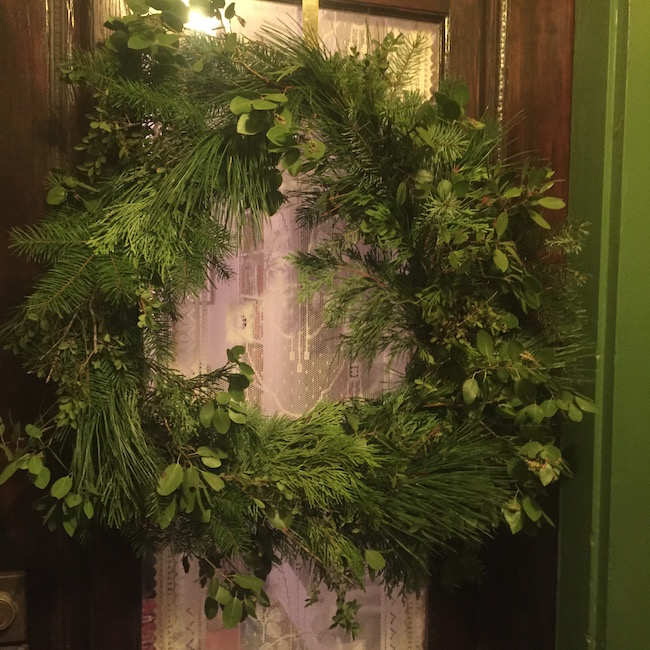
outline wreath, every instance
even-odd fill
[[[417,591],[452,560],[470,554],[505,521],[513,533],[536,530],[548,518],[543,509],[544,489],[568,471],[554,437],[563,419],[578,421],[594,406],[578,389],[584,344],[578,295],[583,276],[569,261],[584,240],[584,226],[551,221],[548,213],[565,205],[552,194],[552,171],[523,160],[504,161],[499,155],[503,134],[498,125],[466,116],[468,89],[461,81],[444,81],[432,101],[408,88],[410,72],[423,54],[423,42],[390,35],[364,52],[333,53],[284,29],[268,29],[258,40],[244,40],[221,29],[212,37],[183,32],[185,6],[178,0],[130,0],[131,14],[105,23],[113,34],[93,53],[77,53],[63,71],[70,83],[88,88],[94,100],[75,173],[52,172],[46,201],[52,206],[43,222],[13,231],[13,251],[44,266],[43,276],[1,332],[5,345],[50,388],[50,405],[34,423],[3,432],[2,447],[8,459],[0,483],[24,469],[44,495],[37,501],[47,525],[81,537],[95,525],[121,529],[142,552],[170,545],[185,563],[198,561],[208,617],[221,612],[227,628],[269,603],[263,584],[274,563],[299,557],[311,565],[316,597],[319,583],[338,593],[335,623],[355,634],[357,603],[345,595],[369,577],[402,592]],[[373,400],[324,401],[297,419],[264,416],[244,398],[254,376],[243,346],[230,349],[226,367],[190,378],[173,369],[172,331],[186,297],[202,292],[208,277],[229,277],[228,262],[244,237],[258,237],[263,224],[289,197],[279,191],[283,173],[298,177],[301,225],[330,224],[329,235],[309,251],[293,254],[305,300],[324,295],[326,324],[345,327],[340,353],[369,362],[384,350],[405,364],[399,385]],[[219,17],[224,3],[211,0],[200,4]],[[222,13],[236,19],[232,3]]]

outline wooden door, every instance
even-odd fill
[[[469,111],[479,116],[486,110],[510,125],[505,155],[527,152],[551,162],[560,180],[568,178],[569,130],[574,0],[334,0],[332,6],[427,16],[436,22],[444,35],[442,56],[446,73],[465,76],[472,91]],[[66,166],[83,106],[59,80],[55,64],[72,46],[92,47],[105,15],[120,12],[118,0],[65,0],[39,1],[0,0],[0,62],[0,188],[2,224],[0,231],[0,314],[4,314],[24,296],[35,270],[7,256],[7,231],[13,226],[37,221],[44,212],[43,180],[52,165]],[[105,535],[86,549],[59,534],[49,534],[40,524],[38,515],[29,511],[30,489],[16,477],[0,491],[0,570],[26,570],[28,639],[30,650],[134,650],[139,646],[140,606],[140,566],[120,537]],[[481,586],[465,589],[453,596],[431,593],[431,650],[549,650],[553,648],[556,575],[555,535],[549,528],[536,539],[511,538],[506,532],[488,546],[486,575]],[[13,360],[3,357],[0,363],[2,390],[0,412],[25,418],[43,398],[41,387],[26,380]],[[566,183],[560,187],[566,198]]]
[[[57,64],[72,47],[90,47],[109,3],[89,0],[0,0],[0,63],[0,189],[2,226],[0,230],[0,314],[2,319],[26,294],[35,269],[8,255],[8,229],[38,220],[44,213],[44,180],[50,167],[68,165],[70,149],[77,136],[78,115],[84,111],[69,88],[60,82]],[[69,539],[63,531],[49,533],[41,523],[41,514],[30,510],[35,494],[20,472],[0,489],[0,572],[24,571],[26,576],[27,642],[30,650],[136,650],[139,646],[140,624],[140,562],[131,553],[128,544],[117,535],[101,535],[85,546]],[[3,353],[0,359],[0,414],[6,421],[9,410],[14,419],[28,420],[44,399],[42,384],[27,380],[14,359]],[[0,633],[0,648],[7,638]],[[24,647],[16,641],[11,647]]]

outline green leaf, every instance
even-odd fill
[[[366,562],[369,568],[375,571],[380,571],[385,568],[386,562],[384,556],[378,551],[369,549],[366,549],[364,553]]]
[[[539,205],[547,209],[554,210],[558,210],[562,209],[567,206],[564,201],[560,198],[556,197],[543,197],[538,200]]]
[[[68,475],[60,478],[51,486],[50,491],[51,496],[57,499],[62,499],[69,493],[72,488],[73,482],[72,477]]]
[[[502,511],[512,533],[515,534],[521,531],[523,527],[523,521],[521,513],[521,510],[518,509],[514,511],[504,508]]]
[[[188,21],[189,15],[188,9],[182,4],[177,4],[172,11],[163,11],[160,16],[161,20],[172,30],[178,32],[182,32],[184,27],[184,23]]]
[[[40,489],[45,489],[48,485],[50,481],[51,477],[51,472],[47,467],[43,466],[38,474],[34,479],[34,485]]]
[[[544,446],[538,441],[530,441],[525,444],[519,448],[520,453],[531,459],[535,459],[542,450]]]
[[[27,424],[25,427],[25,432],[30,438],[41,439],[43,434],[41,429],[32,424]]]
[[[302,163],[300,150],[296,148],[291,148],[284,155],[281,162],[284,169],[289,172],[292,176],[296,176],[301,171]]]
[[[493,352],[494,342],[492,337],[489,333],[484,330],[479,330],[477,334],[477,349],[484,357],[489,358],[491,357]]]
[[[536,403],[532,403],[527,408],[527,413],[528,415],[534,423],[540,423],[544,418],[544,413],[541,407]]]
[[[43,461],[41,457],[37,455],[32,455],[28,462],[27,467],[28,472],[33,475],[38,475],[43,467]]]
[[[162,496],[167,496],[173,493],[181,484],[183,480],[183,468],[178,462],[167,466],[159,480],[157,488],[157,493]]]
[[[280,530],[284,530],[290,527],[292,523],[293,518],[290,512],[281,512],[274,508],[268,515],[268,520],[272,527]]]
[[[256,594],[260,593],[264,585],[264,581],[260,578],[253,575],[237,574],[234,577],[234,582],[241,587],[252,591]]]
[[[214,619],[217,615],[219,611],[219,605],[217,601],[209,597],[205,599],[204,607],[204,611],[207,619],[210,620]]]
[[[227,604],[233,599],[233,595],[227,587],[220,583],[217,588],[214,598],[218,603],[225,606]]]
[[[46,199],[47,204],[54,206],[59,205],[64,202],[67,196],[67,191],[62,185],[58,185],[51,188],[48,193]]]
[[[596,413],[596,406],[594,402],[590,400],[577,395],[574,395],[575,402],[580,409],[585,412],[592,413]]]
[[[356,414],[346,411],[345,416],[346,420],[353,431],[356,432],[358,431],[360,423],[360,419]]]
[[[532,220],[543,229],[550,229],[551,227],[549,223],[535,210],[529,209],[528,212],[529,215]]]
[[[462,264],[463,259],[461,251],[452,251],[448,256],[448,260],[451,267],[457,270]]]
[[[215,397],[217,404],[221,405],[225,405],[229,404],[231,400],[231,395],[227,392],[225,392],[221,391],[223,392],[218,392]]]
[[[274,93],[270,94],[266,94],[262,97],[266,100],[273,102],[277,104],[285,103],[289,100],[286,95],[282,93]]]
[[[452,95],[454,100],[463,108],[469,103],[470,99],[470,93],[467,85],[463,82],[459,82],[454,86]]]
[[[224,607],[223,612],[223,627],[226,629],[231,629],[238,625],[241,620],[243,612],[243,604],[241,600],[235,597],[230,600]]]
[[[225,19],[230,20],[235,16],[235,3],[229,3],[224,12],[224,15]]]
[[[238,424],[246,424],[247,418],[245,414],[237,412],[230,408],[229,407],[228,412],[229,419]]]
[[[252,108],[252,101],[251,99],[239,96],[235,96],[231,101],[229,107],[231,112],[237,115],[245,114],[250,112]]]
[[[407,184],[403,180],[398,186],[396,194],[396,203],[399,208],[404,205],[406,201],[407,197]]]
[[[155,34],[151,31],[146,32],[137,32],[130,36],[127,43],[128,48],[135,50],[141,50],[145,49],[149,47],[155,43]]]
[[[231,53],[235,51],[236,49],[238,39],[237,38],[237,34],[234,32],[229,32],[225,37],[223,46],[224,52]]]
[[[143,0],[126,0],[126,3],[130,10],[135,14],[139,14],[141,15],[149,13],[149,4]]]
[[[551,464],[555,464],[559,463],[562,457],[562,453],[560,449],[556,446],[551,443],[546,443],[540,453],[540,457],[546,460]]]
[[[199,418],[200,422],[204,428],[208,428],[211,426],[213,417],[215,412],[215,405],[213,401],[209,401],[204,404],[200,409]]]
[[[201,474],[206,483],[216,492],[220,491],[225,488],[225,483],[218,475],[210,473],[211,472],[201,471]]]
[[[252,108],[256,110],[265,111],[274,110],[277,108],[277,104],[273,102],[263,99],[256,99],[252,101]]]
[[[232,396],[232,390],[240,391],[246,389],[250,384],[250,379],[246,375],[240,374],[234,374],[229,376],[228,380],[229,382],[229,391]],[[241,401],[240,399],[235,401]]]
[[[509,261],[506,255],[499,249],[495,248],[493,252],[493,261],[497,269],[504,273],[508,269],[509,265]]]
[[[502,211],[499,215],[496,220],[495,227],[496,234],[500,237],[505,233],[507,229],[509,224],[509,219],[507,211]]]
[[[0,474],[0,486],[4,483],[20,468],[19,463],[20,459],[16,459],[8,464],[3,470]]]
[[[165,47],[176,48],[179,43],[179,35],[174,33],[156,33],[155,40],[156,44]]]
[[[214,457],[201,457],[201,461],[206,467],[214,469],[219,467],[222,465],[222,461],[218,458]]]
[[[95,510],[93,505],[90,501],[86,501],[83,507],[83,511],[87,519],[92,519],[94,515]]]
[[[158,518],[158,524],[161,530],[165,530],[170,525],[176,514],[177,508],[177,501],[176,497],[172,497],[171,501],[167,506],[160,514]]]
[[[212,420],[212,424],[218,433],[222,434],[226,434],[230,428],[231,421],[227,411],[222,408],[217,408],[214,413]]]
[[[549,418],[553,417],[557,412],[558,408],[556,403],[554,399],[549,399],[542,402],[541,407],[544,417]]]
[[[543,511],[542,509],[536,501],[527,496],[522,500],[522,506],[524,511],[531,521],[536,522],[542,517]]]
[[[311,139],[305,143],[303,150],[305,158],[313,161],[318,160],[323,157],[326,151],[326,147],[324,143],[319,140],[315,139]]]
[[[464,402],[468,405],[470,405],[475,401],[478,396],[480,392],[479,384],[476,379],[472,377],[468,379],[463,383],[462,388],[462,394]]]
[[[64,500],[66,505],[70,508],[75,508],[83,502],[83,498],[80,494],[73,492],[69,492],[66,496]]]
[[[573,403],[571,403],[568,408],[568,415],[569,419],[575,422],[581,422],[583,418],[583,412]]]
[[[255,374],[253,368],[248,364],[244,362],[239,362],[239,366],[240,372],[241,372],[251,381]]]
[[[269,141],[281,147],[289,145],[293,142],[293,133],[288,127],[282,124],[276,124],[267,131],[266,136]]]
[[[199,446],[197,450],[198,455],[202,457],[214,458],[218,458],[220,457],[218,452],[206,446]]]
[[[452,99],[448,99],[443,103],[441,107],[443,114],[448,121],[453,121],[459,118],[462,112],[462,109],[458,102]]]
[[[543,486],[547,486],[555,480],[556,476],[555,472],[550,464],[545,464],[539,471],[539,478]]]
[[[63,527],[65,531],[69,537],[73,537],[77,527],[78,521],[76,517],[72,517],[63,521]]]
[[[251,112],[253,113],[245,113],[240,116],[237,125],[237,133],[248,136],[257,134],[263,130],[266,122],[261,118],[259,113]]]
[[[517,198],[521,196],[522,192],[523,191],[521,187],[512,187],[504,191],[502,195],[503,197],[508,199],[511,198]]]

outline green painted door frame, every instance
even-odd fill
[[[568,431],[563,440],[577,477],[564,485],[561,501],[557,650],[650,650],[650,0],[576,0],[576,17],[570,189],[570,210],[573,217],[592,222],[589,250],[584,262],[592,279],[586,296],[597,350],[594,363],[599,414],[579,430]]]

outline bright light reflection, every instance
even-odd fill
[[[208,17],[195,10],[191,10],[189,14],[189,20],[185,23],[185,27],[191,30],[207,34],[214,35],[217,28],[221,26],[221,23],[214,17]],[[229,20],[224,20],[226,27],[229,27]],[[189,5],[189,0],[182,0],[187,5]]]

